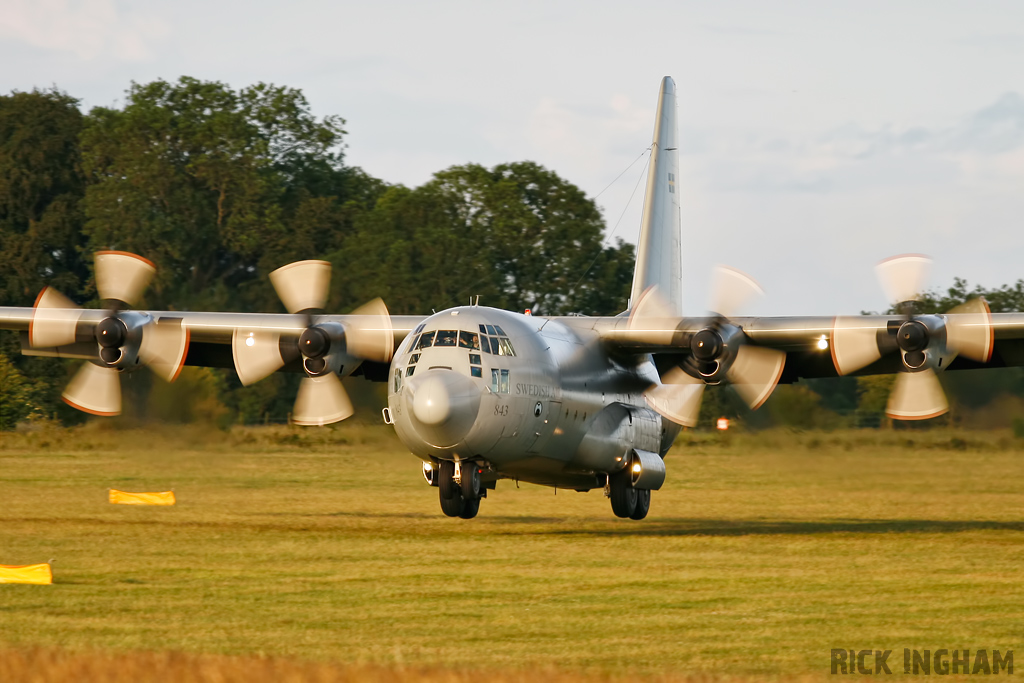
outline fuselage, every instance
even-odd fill
[[[487,478],[512,478],[539,484],[585,490],[605,485],[606,476],[626,466],[632,448],[664,455],[679,429],[646,406],[642,392],[659,379],[652,361],[647,356],[613,357],[586,326],[477,306],[448,309],[429,317],[401,343],[390,366],[389,408],[397,434],[409,450],[426,462],[437,463],[441,460],[474,461],[485,465]]]

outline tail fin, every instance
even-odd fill
[[[675,315],[681,315],[681,235],[679,202],[677,190],[678,164],[676,117],[676,88],[672,78],[666,76],[662,81],[657,111],[643,214],[637,249],[637,255],[629,307],[640,301],[641,294],[650,286],[657,286],[662,298]]]

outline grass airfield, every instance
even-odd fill
[[[471,521],[445,518],[415,459],[382,427],[351,425],[320,429],[256,428],[223,432],[166,428],[119,432],[93,424],[81,429],[0,434],[0,564],[53,562],[54,586],[0,585],[0,680],[18,680],[18,671],[49,672],[60,681],[60,671],[132,671],[146,661],[175,680],[473,680],[502,671],[501,680],[571,680],[642,675],[668,680],[695,678],[812,679],[828,677],[830,649],[893,649],[889,668],[902,676],[902,648],[1013,649],[1024,641],[1024,444],[1006,433],[921,431],[727,434],[684,433],[667,460],[669,478],[644,522],[617,520],[600,490],[584,494],[501,481]],[[108,487],[131,491],[175,489],[179,504],[170,508],[115,506],[106,501]],[[208,679],[185,671],[222,672]]]

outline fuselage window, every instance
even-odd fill
[[[505,338],[500,338],[500,347],[501,355],[514,356],[515,354],[514,350],[511,344],[509,339]]]
[[[451,330],[439,330],[436,337],[435,346],[456,346],[456,342],[458,334],[457,331]]]
[[[420,358],[420,354],[419,353],[415,353],[411,355],[409,360],[409,364],[416,364]]]
[[[500,326],[495,325],[494,328],[498,336],[507,336]]]
[[[462,331],[459,334],[459,347],[478,350],[480,347],[479,336],[477,333]]]
[[[492,383],[491,388],[494,393],[509,393],[509,370],[502,370],[492,369],[491,374]]]
[[[471,365],[481,365],[481,356],[478,354],[469,354],[469,361]]]
[[[415,371],[416,367],[411,365],[407,367],[406,372],[406,377],[409,377],[413,375]]]
[[[486,328],[487,334],[491,335],[495,335],[496,334],[494,326],[490,325],[486,325]]]
[[[481,367],[477,366],[471,366],[471,377],[482,378],[482,371]]]
[[[434,332],[430,332],[422,334],[416,346],[417,349],[422,349],[432,347],[435,334]]]

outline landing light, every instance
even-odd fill
[[[642,468],[641,464],[638,462],[632,466],[632,471],[637,474],[641,472]]]
[[[827,341],[826,335],[822,335],[820,339],[818,340],[817,345],[819,349],[824,350],[828,348],[829,344],[828,339]]]
[[[426,472],[430,471],[434,468],[432,468],[432,464],[427,462],[423,462],[423,470]]]
[[[245,344],[250,347],[252,347],[255,343],[254,336],[253,338],[253,333],[249,333],[251,334],[245,339]]]

